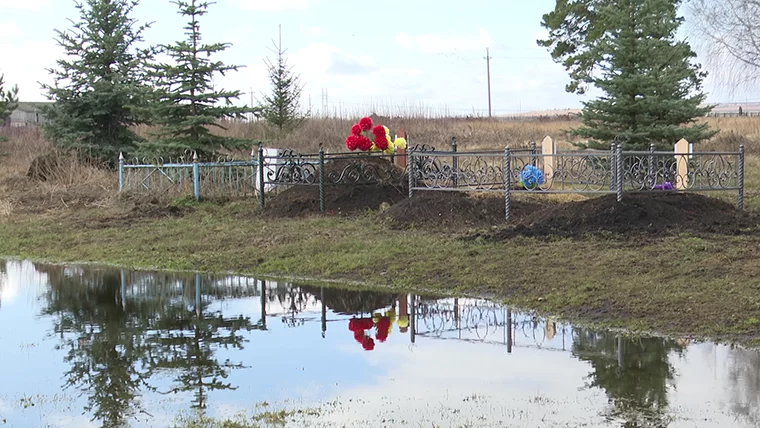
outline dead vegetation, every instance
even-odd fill
[[[96,207],[112,204],[117,195],[118,182],[116,173],[84,162],[77,158],[54,150],[53,146],[40,135],[39,131],[33,128],[7,128],[0,130],[0,159],[0,218],[13,215],[40,214],[48,211],[81,207]],[[44,168],[39,167],[40,163],[44,163]],[[30,168],[36,164],[38,168]]]

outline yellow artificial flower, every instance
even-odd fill
[[[398,324],[399,328],[403,329],[404,328],[408,328],[409,326],[409,316],[407,315],[403,315],[398,318]]]
[[[395,146],[398,150],[402,150],[407,148],[407,143],[405,138],[401,137],[397,137],[395,140],[394,144]]]

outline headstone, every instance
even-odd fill
[[[278,165],[284,162],[282,160],[274,159],[267,159],[266,161],[267,163],[264,168],[264,180],[265,182],[269,180],[268,176],[269,177],[273,177],[275,176]],[[280,149],[274,148],[263,148],[265,158],[270,157],[277,157],[279,153]],[[273,190],[277,186],[274,184],[265,184],[264,189],[265,193]],[[259,189],[259,171],[256,171],[254,180],[255,182],[256,189]]]
[[[682,139],[675,144],[674,150],[676,162],[676,173],[675,186],[676,190],[685,190],[688,185],[688,163],[690,151],[690,145],[688,141],[684,139]]]
[[[554,170],[556,165],[556,146],[554,142],[550,136],[546,136],[541,143],[541,147],[543,158],[543,169],[544,175],[546,179],[551,179]]]

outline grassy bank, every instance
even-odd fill
[[[385,217],[377,213],[346,217],[315,217],[304,219],[265,219],[252,203],[242,202],[222,205],[207,203],[152,213],[151,217],[130,214],[128,210],[88,208],[73,209],[25,219],[7,219],[0,224],[0,254],[68,262],[81,261],[107,262],[133,267],[245,273],[255,275],[292,276],[356,282],[379,286],[494,296],[523,307],[538,309],[570,318],[616,326],[684,335],[707,336],[753,344],[760,333],[760,267],[752,262],[760,244],[760,238],[753,236],[700,236],[682,235],[650,239],[589,237],[581,239],[548,239],[517,238],[504,242],[461,239],[463,235],[425,230],[395,230],[387,226]]]

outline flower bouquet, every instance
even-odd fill
[[[397,137],[394,141],[391,137],[389,128],[380,124],[374,125],[372,119],[368,117],[365,117],[351,127],[351,133],[345,140],[346,147],[351,151],[359,150],[365,152],[383,152],[387,154],[393,154],[398,150],[402,150],[406,148],[406,140],[402,137]]]
[[[525,166],[520,175],[520,180],[519,184],[525,188],[529,190],[535,190],[538,186],[543,185],[545,181],[543,172],[538,168],[530,164]]]

